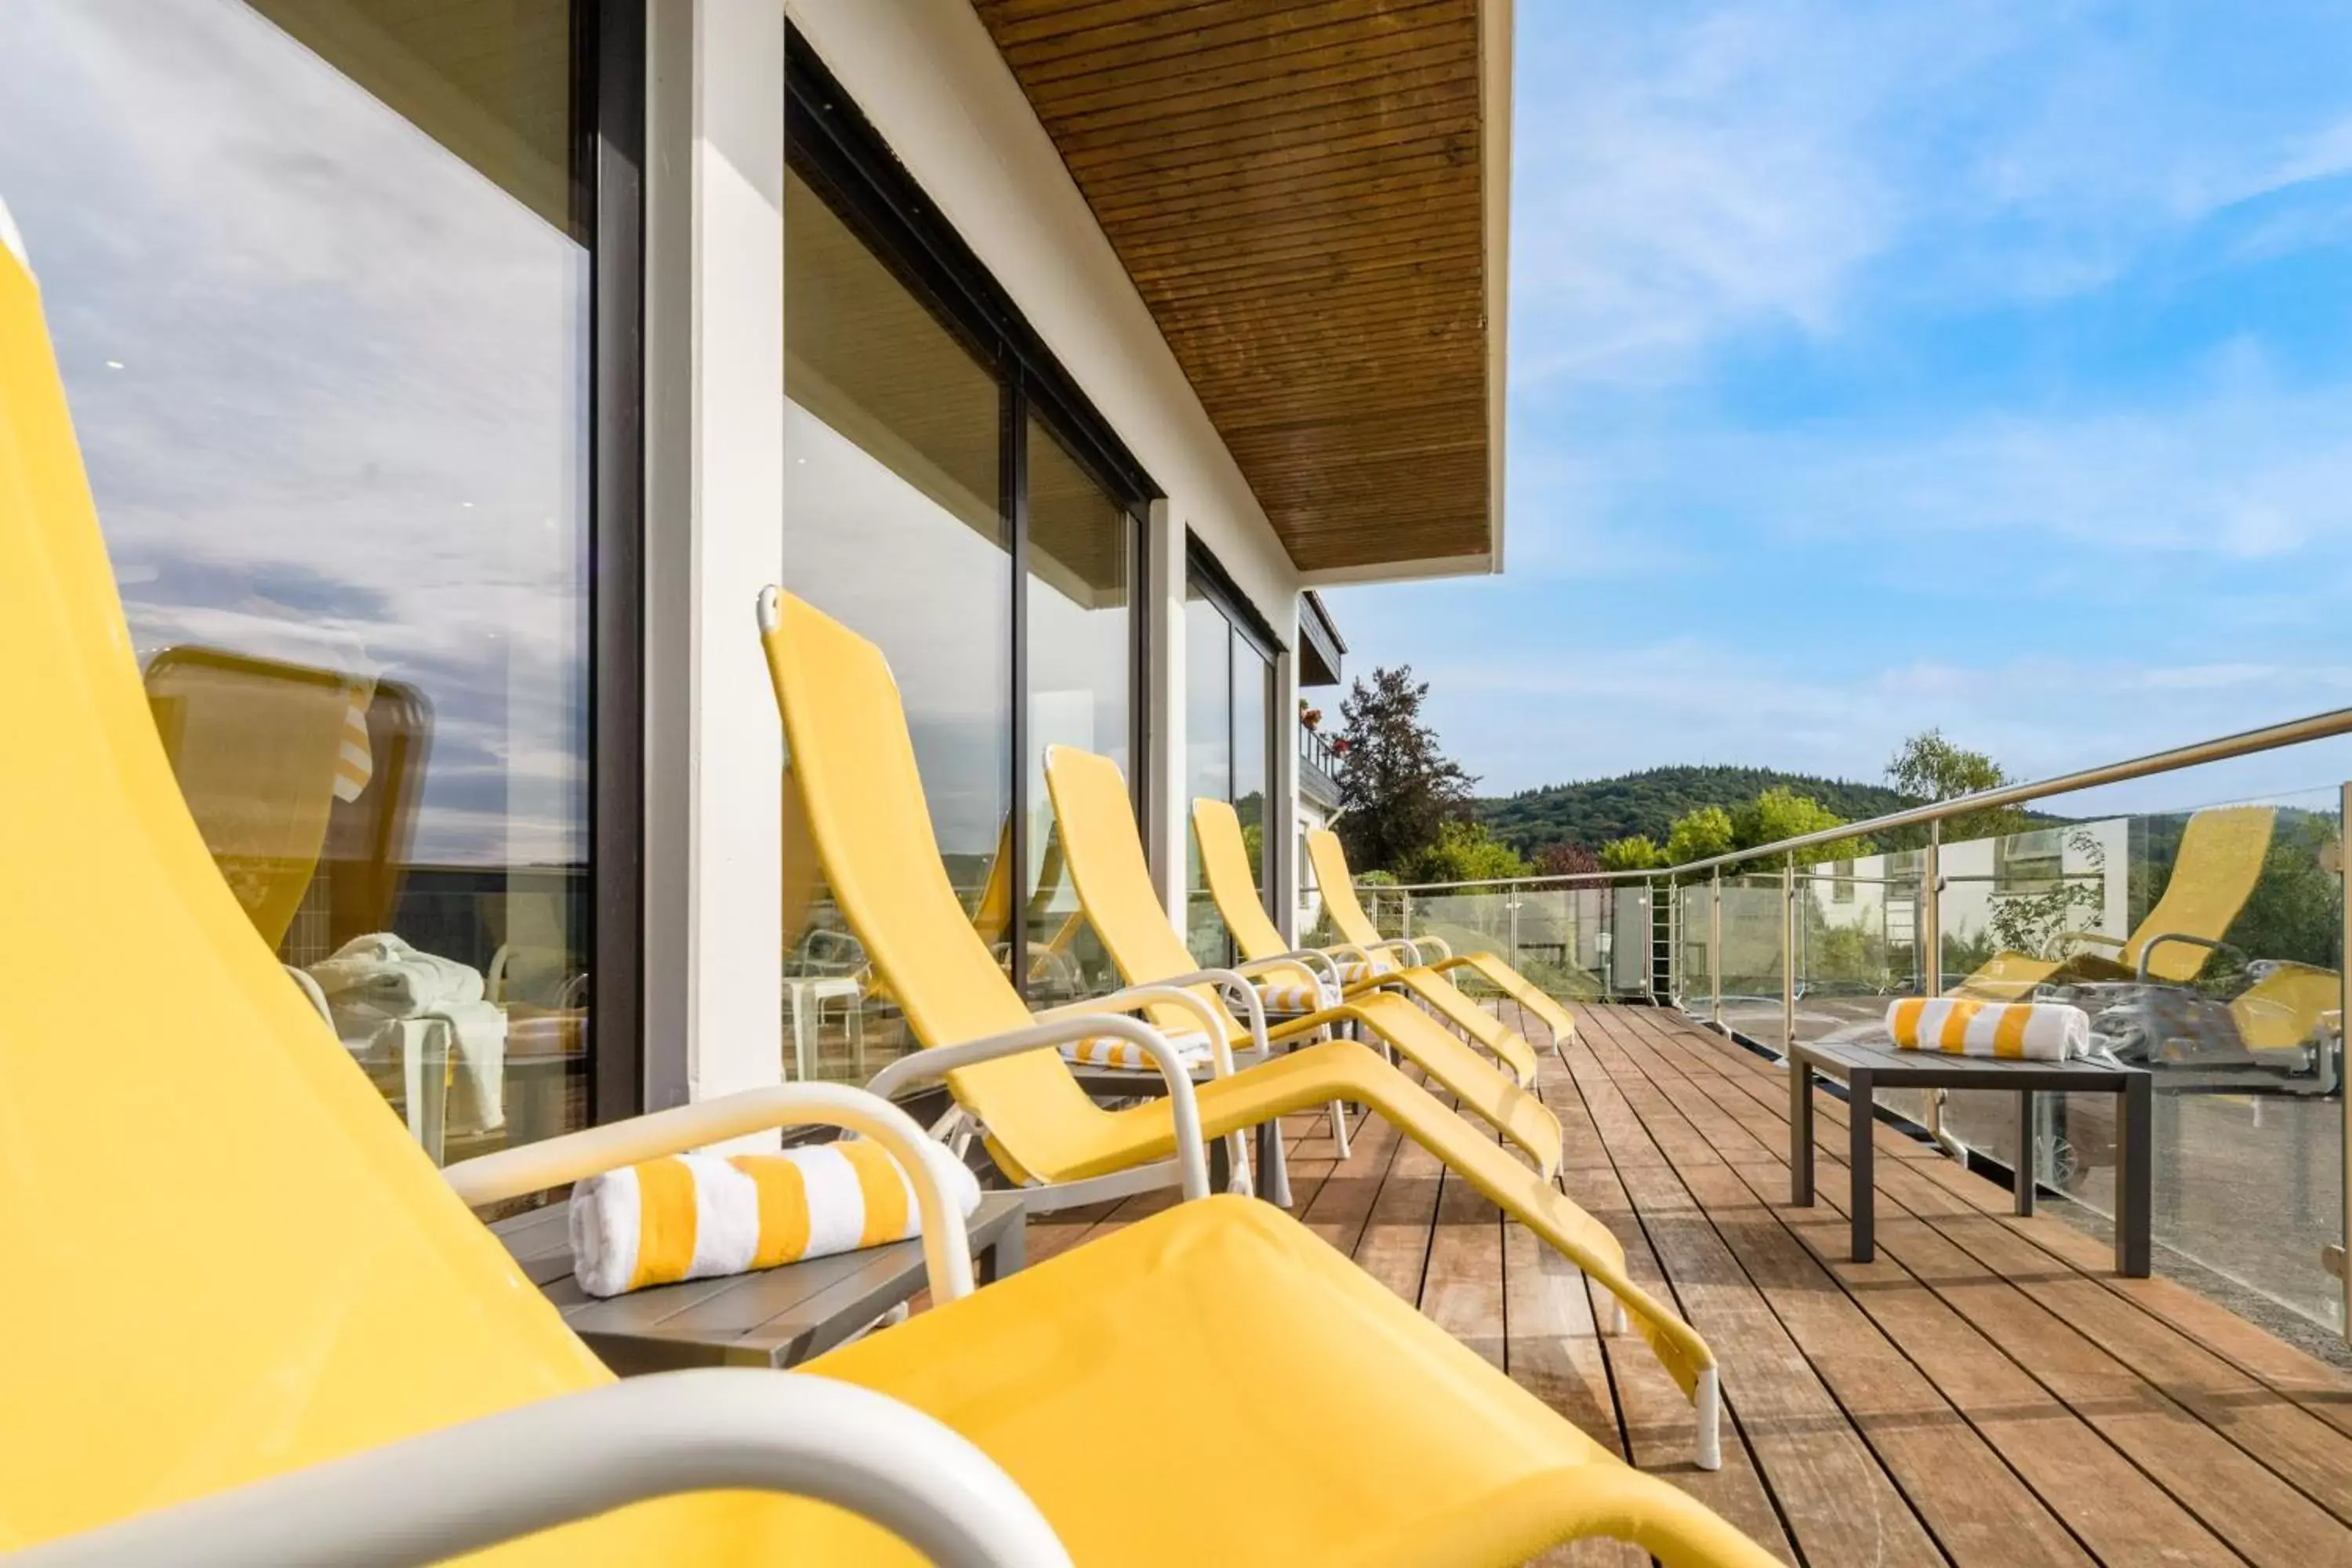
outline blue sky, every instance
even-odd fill
[[[1517,8],[1507,575],[1331,593],[1356,669],[1405,660],[1433,682],[1432,714],[1449,747],[1496,792],[1675,762],[1738,762],[1874,779],[1902,736],[1932,725],[2032,777],[2352,702],[2352,7],[2334,4],[1760,3],[1580,0]],[[2352,746],[2333,743],[2127,789],[2115,804],[2176,806],[2352,778]]]

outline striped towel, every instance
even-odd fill
[[[847,1140],[772,1154],[725,1157],[688,1154],[658,1159],[592,1177],[574,1187],[567,1217],[576,1279],[588,1295],[608,1297],[656,1285],[747,1272],[915,1237],[921,1230],[918,1203],[906,1173],[883,1147],[866,1139]],[[930,1163],[967,1216],[981,1197],[975,1176],[940,1147]]]
[[[1342,986],[1352,986],[1370,979],[1394,973],[1396,965],[1387,960],[1375,957],[1366,961],[1335,961]]]
[[[2008,1058],[2060,1061],[2088,1053],[2091,1042],[2089,1016],[2082,1009],[2069,1005],[2044,1003],[1994,1003],[1963,999],[1915,997],[1897,1000],[1889,1008],[1886,1026],[1899,1048]]]
[[[366,716],[373,699],[373,686],[352,691],[342,722],[332,788],[334,798],[347,804],[356,802],[373,777],[373,759]]]
[[[1262,1006],[1268,1014],[1301,1016],[1340,1005],[1343,999],[1337,989],[1318,982],[1307,983],[1274,981],[1255,983]]]
[[[1139,1070],[1156,1070],[1154,1063],[1139,1046],[1118,1037],[1097,1037],[1063,1044],[1059,1048],[1066,1060],[1083,1066]],[[1198,1030],[1187,1032],[1162,1032],[1188,1069],[1209,1066],[1214,1056],[1209,1037]]]

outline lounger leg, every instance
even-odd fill
[[[1719,1470],[1722,1465],[1720,1436],[1721,1402],[1718,1368],[1710,1366],[1700,1373],[1695,1394],[1695,1411],[1696,1429],[1694,1459],[1697,1468],[1707,1471]]]
[[[1292,1203],[1279,1119],[1261,1123],[1258,1132],[1261,1195],[1278,1207],[1288,1208]]]
[[[1328,1107],[1337,1159],[1343,1162],[1349,1157],[1349,1135],[1345,1103],[1334,1099]]]

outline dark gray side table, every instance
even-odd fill
[[[1874,1259],[1874,1202],[1872,1096],[1874,1089],[1989,1089],[2018,1094],[2021,1155],[2015,1165],[2015,1212],[2029,1215],[2034,1210],[2034,1096],[2045,1092],[2113,1093],[2121,1099],[2117,1144],[2116,1268],[2121,1276],[2145,1279],[2151,1270],[2152,1081],[2145,1069],[2101,1061],[2035,1062],[1897,1049],[1890,1044],[1816,1042],[1796,1044],[1790,1053],[1791,1204],[1810,1207],[1814,1197],[1812,1087],[1816,1074],[1845,1083],[1853,1110],[1850,1121],[1852,1258],[1859,1263]]]
[[[491,1230],[583,1341],[614,1372],[624,1376],[708,1365],[792,1366],[832,1349],[928,1285],[919,1239],[745,1274],[663,1286],[604,1300],[585,1295],[572,1276],[565,1205],[560,1204],[497,1223]],[[1018,1270],[1024,1262],[1025,1215],[1018,1194],[990,1192],[966,1223],[982,1284]]]

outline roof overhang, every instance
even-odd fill
[[[1343,679],[1343,657],[1348,646],[1319,595],[1310,590],[1300,596],[1298,622],[1298,683],[1302,688],[1337,685]]]
[[[1499,570],[1503,545],[1505,363],[1512,20],[1510,0],[1379,0],[1277,10],[1150,0],[1109,6],[1084,0],[973,0],[976,7],[1280,539],[1308,582],[1352,582]]]

